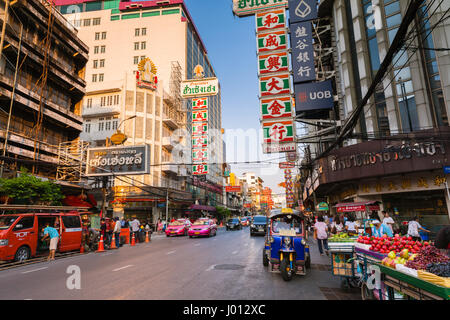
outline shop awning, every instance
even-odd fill
[[[341,203],[337,204],[334,206],[337,210],[337,212],[345,212],[362,211],[366,211],[366,207],[369,211],[375,210],[376,211],[380,210],[379,203],[378,201],[370,201],[368,202],[355,202]]]
[[[212,211],[216,211],[216,208],[211,206],[203,205],[198,205],[194,204],[190,206],[189,209],[193,210],[197,210]]]

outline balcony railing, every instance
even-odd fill
[[[88,117],[106,115],[116,115],[120,114],[120,106],[106,106],[94,105],[90,107],[89,108],[85,106],[83,108],[82,116],[84,117]]]

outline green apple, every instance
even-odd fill
[[[388,256],[389,258],[394,259],[396,258],[396,254],[395,251],[390,251],[392,252],[389,252]]]

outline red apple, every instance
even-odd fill
[[[412,237],[410,236],[406,238],[408,239],[407,240],[411,241],[412,239]]]

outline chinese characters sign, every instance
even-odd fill
[[[312,27],[311,22],[303,22],[290,25],[291,35],[292,61],[293,75],[294,83],[297,83],[315,80],[316,78],[314,59],[314,52],[312,36]]]
[[[208,98],[196,98],[192,99],[192,108],[193,110],[197,110],[204,109],[208,107]]]
[[[284,97],[275,98],[269,99],[261,99],[261,108],[262,120],[282,118],[288,117],[286,118],[292,117],[291,96],[286,96]]]
[[[287,72],[286,74],[282,74],[274,76],[264,76],[260,77],[260,92],[262,97],[270,96],[275,95],[290,94],[290,90],[289,75]]]
[[[208,143],[208,137],[206,136],[199,136],[197,137],[193,137],[192,142],[192,148],[203,148],[207,147]]]
[[[318,15],[317,6],[318,0],[288,0],[289,3],[290,23],[304,22],[310,20],[317,19]]]
[[[238,16],[242,16],[253,15],[257,12],[270,9],[283,8],[287,7],[289,1],[285,0],[233,0],[233,12]]]
[[[287,52],[282,52],[278,53],[275,53],[258,56],[258,62],[259,74],[262,75],[275,72],[285,72],[289,71],[288,56]]]
[[[207,135],[208,133],[208,123],[206,122],[204,123],[192,123],[192,135],[194,136],[203,135]]]
[[[195,111],[192,112],[192,121],[195,122],[207,122],[208,120],[208,110],[206,109],[203,110]]]
[[[268,121],[262,123],[263,127],[263,135],[264,143],[269,143],[267,144],[273,143],[294,142],[294,124],[292,119],[289,119],[281,121]]]
[[[257,35],[257,48],[258,54],[265,53],[270,51],[283,50],[288,50],[287,39],[287,34],[285,30],[278,30],[280,31],[275,31],[267,33],[262,33]]]
[[[270,12],[261,12],[256,14],[256,31],[259,32],[272,30],[274,29],[285,28],[285,20],[286,22],[285,13],[285,9],[281,9],[277,10],[274,10]]]
[[[208,165],[206,164],[196,164],[192,165],[192,173],[195,175],[206,175],[208,172]]]
[[[204,148],[200,149],[193,149],[192,152],[192,159],[194,163],[197,162],[201,162],[208,161],[208,152],[207,148]]]

